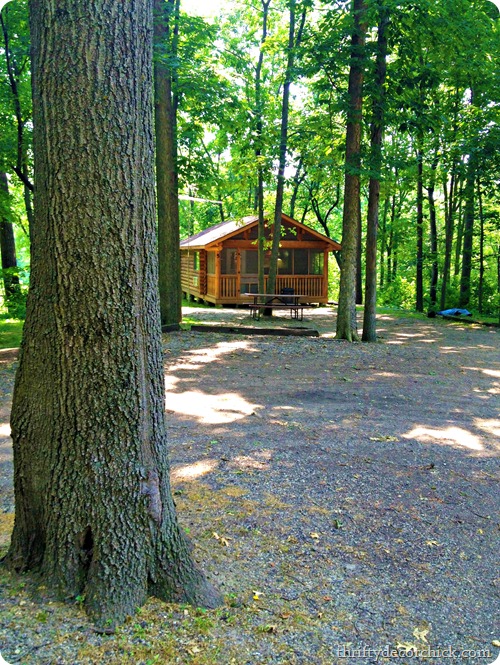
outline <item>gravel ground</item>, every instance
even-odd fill
[[[45,587],[28,578],[1,571],[2,614],[0,624],[0,651],[8,663],[173,663],[268,664],[413,663],[492,663],[499,654],[499,531],[498,454],[500,439],[500,340],[498,330],[434,320],[385,315],[378,318],[379,344],[352,344],[334,340],[334,314],[327,308],[307,312],[304,323],[282,317],[251,323],[246,310],[188,308],[183,314],[193,320],[264,327],[306,326],[320,331],[317,338],[178,332],[165,335],[165,362],[173,488],[181,523],[194,541],[196,557],[226,598],[226,606],[211,613],[152,601],[113,636],[95,634],[77,600],[64,605],[55,601]],[[10,449],[7,425],[0,426],[0,520],[0,546],[5,550],[13,513]],[[7,423],[15,362],[0,357],[0,416]]]

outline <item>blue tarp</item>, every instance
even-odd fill
[[[451,316],[472,316],[471,312],[465,309],[460,309],[454,308],[456,309],[450,309],[444,310],[437,312],[438,315]]]

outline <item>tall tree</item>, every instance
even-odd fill
[[[98,625],[113,625],[142,605],[149,593],[163,599],[214,605],[219,597],[193,563],[188,544],[177,523],[170,489],[166,445],[155,222],[152,114],[152,2],[134,2],[126,13],[121,0],[102,2],[74,0],[56,9],[50,0],[31,0],[30,9],[33,67],[35,186],[35,218],[32,233],[32,268],[25,329],[13,399],[12,424],[16,517],[7,563],[16,570],[39,570],[51,586],[65,597],[84,594],[86,608]]]
[[[349,76],[348,103],[348,115],[347,119],[343,218],[342,229],[342,246],[340,287],[336,333],[337,338],[352,341],[359,341],[356,317],[356,281],[358,238],[358,225],[360,206],[361,135],[362,129],[362,102],[364,69],[366,24],[365,13],[366,9],[364,0],[353,0],[353,28],[351,44],[351,58]]]
[[[366,254],[365,299],[362,340],[368,342],[376,342],[376,300],[377,278],[377,244],[382,150],[382,145],[384,118],[384,107],[387,48],[387,30],[389,18],[386,8],[379,6],[379,19],[378,23],[375,76],[375,89],[373,93],[371,131],[371,156],[367,222]]]
[[[154,0],[155,24],[154,32],[155,40],[154,80],[155,101],[156,177],[158,224],[159,282],[161,320],[162,326],[177,327],[182,318],[182,299],[180,278],[179,221],[176,114],[176,97],[174,93],[178,30],[180,0]]]
[[[262,8],[262,33],[259,51],[259,55],[255,73],[255,155],[257,167],[257,202],[258,224],[258,289],[260,293],[264,293],[265,285],[264,253],[265,251],[265,223],[264,200],[264,177],[263,154],[263,117],[264,111],[262,87],[262,70],[263,66],[265,45],[268,33],[268,17],[271,0],[261,0]]]
[[[283,88],[279,150],[278,168],[274,214],[272,246],[267,289],[269,293],[275,293],[279,248],[281,236],[281,222],[285,184],[285,174],[288,134],[290,95],[290,89],[295,73],[296,52],[301,43],[308,5],[303,5],[300,16],[299,27],[296,32],[297,15],[296,0],[289,0],[289,30],[288,35],[287,58]]]

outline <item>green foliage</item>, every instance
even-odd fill
[[[428,294],[432,261],[427,193],[433,161],[437,159],[435,193],[438,241],[438,292],[443,278],[446,222],[451,203],[453,232],[450,273],[444,295],[447,307],[457,305],[462,251],[460,232],[465,206],[464,183],[470,158],[477,157],[476,184],[481,189],[483,222],[482,281],[480,290],[480,212],[477,194],[474,203],[474,227],[470,306],[495,315],[498,310],[497,258],[500,244],[500,61],[500,24],[495,6],[483,0],[425,0],[421,2],[389,0],[382,5],[389,14],[388,44],[389,50],[385,102],[386,119],[379,218],[379,302],[399,307],[413,307],[416,253],[416,144],[423,145],[424,213],[424,294]],[[181,236],[190,235],[226,219],[254,213],[258,167],[263,171],[265,209],[273,212],[278,154],[280,106],[285,66],[289,3],[285,0],[271,0],[266,41],[262,44],[262,3],[226,3],[224,12],[212,21],[180,13],[178,40],[176,55],[172,56],[171,42],[159,47],[156,56],[164,59],[172,69],[178,106],[179,192],[208,201],[180,203]],[[291,103],[284,211],[341,242],[346,104],[352,21],[349,2],[341,0],[335,4],[306,0],[309,7],[302,44],[297,50]],[[5,49],[0,53],[0,170],[9,173],[9,200],[0,204],[1,218],[14,222],[18,263],[25,271],[29,265],[29,241],[23,188],[11,169],[17,160],[16,108],[6,66]],[[27,155],[31,159],[31,110],[27,0],[15,0],[2,10],[18,88]],[[380,1],[367,0],[367,32],[364,91],[364,137],[361,173],[363,216],[365,212],[371,167],[368,150],[372,103],[382,103],[375,98],[374,58]],[[259,50],[263,53],[259,109],[254,95]],[[332,260],[330,297],[337,297],[338,268]],[[21,275],[23,289],[28,273]],[[16,305],[22,317],[23,302]]]
[[[408,281],[408,278],[397,276],[393,281],[380,290],[378,299],[380,304],[383,306],[392,306],[397,308],[409,310],[413,309],[415,302],[415,283]]]
[[[16,348],[20,346],[24,321],[0,318],[0,348]]]

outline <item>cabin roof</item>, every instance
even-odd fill
[[[244,229],[252,226],[258,224],[258,217],[253,215],[244,217],[238,220],[232,220],[220,223],[185,239],[180,242],[181,249],[203,249],[220,243],[220,241],[238,234]],[[331,251],[337,251],[341,249],[341,245],[330,238],[299,222],[284,214],[282,214],[282,220],[304,229],[309,233],[326,242],[331,245]]]

